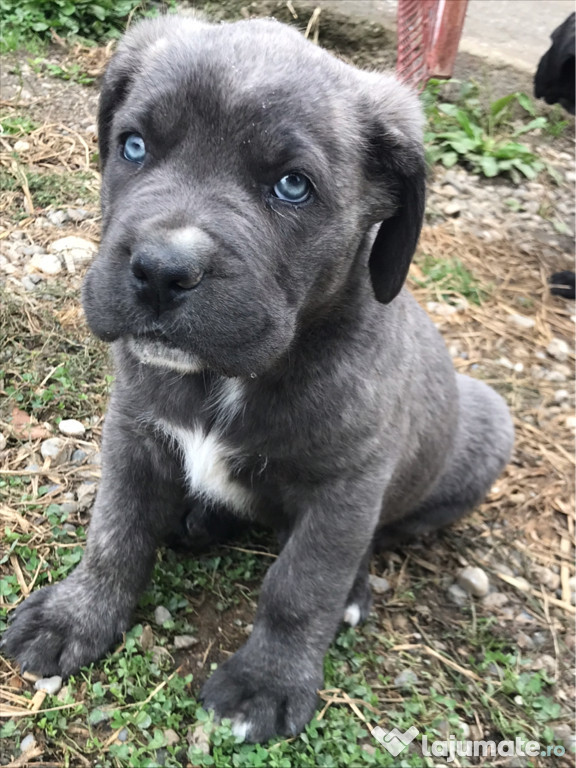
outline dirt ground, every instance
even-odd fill
[[[514,414],[517,438],[513,459],[485,502],[470,517],[432,540],[374,558],[372,574],[389,580],[389,591],[376,595],[370,620],[353,635],[364,660],[364,680],[374,695],[372,721],[385,725],[409,701],[418,701],[421,720],[436,728],[423,712],[443,713],[438,697],[454,699],[449,722],[465,722],[471,738],[505,738],[517,729],[544,743],[569,745],[574,729],[574,416],[573,362],[574,304],[549,294],[546,278],[555,264],[564,268],[573,261],[572,235],[554,233],[548,217],[533,216],[536,223],[520,241],[516,235],[489,224],[470,227],[462,216],[445,215],[439,201],[448,183],[440,170],[431,176],[432,195],[426,224],[409,280],[410,288],[432,315],[452,353],[457,370],[486,380],[506,398]],[[31,120],[29,128],[0,136],[0,166],[4,183],[0,243],[5,254],[0,359],[0,431],[6,440],[0,455],[0,522],[5,533],[0,555],[0,576],[17,590],[0,589],[0,607],[6,616],[33,587],[48,582],[66,547],[70,553],[82,540],[99,471],[98,452],[110,370],[105,349],[90,338],[78,300],[84,265],[48,277],[33,266],[24,247],[46,249],[55,240],[71,234],[98,243],[99,229],[96,123],[97,87],[54,78],[45,64],[24,53],[12,57],[2,71],[2,110],[12,120]],[[173,652],[173,669],[194,674],[189,695],[194,695],[212,667],[237,649],[250,628],[259,580],[275,549],[267,539],[249,537],[234,556],[248,557],[245,576],[222,577],[220,598],[195,583],[179,600],[193,618],[197,641],[192,649]],[[17,723],[0,748],[0,765],[98,765],[82,715],[76,718],[71,738],[42,724],[43,705],[29,719],[31,685],[7,659],[0,659],[0,718]],[[387,68],[393,63],[392,40],[376,23],[357,23],[323,15],[317,25],[319,42],[361,66]],[[97,80],[111,50],[55,48],[41,58],[62,69],[75,64]],[[59,418],[78,417],[88,430],[82,438],[68,440],[68,460],[56,464],[40,455],[41,444],[56,434]],[[452,588],[461,567],[480,566],[490,581],[490,594],[483,599],[455,597]],[[430,278],[429,261],[445,263],[460,261],[478,289],[479,303],[451,280],[448,286]],[[220,3],[215,10],[223,17],[273,10],[280,19],[306,25],[306,17],[296,21],[288,3]],[[343,708],[352,720],[357,717],[344,684],[347,678],[332,674],[339,693],[324,695],[325,709]],[[69,503],[68,536],[56,541],[48,510]],[[572,758],[557,756],[525,762],[504,759],[483,765],[568,766]],[[159,588],[145,599],[135,620],[153,625],[152,611],[166,596]],[[573,153],[573,122],[552,151],[543,137],[541,152]],[[35,734],[37,750],[30,763],[21,758],[18,745],[26,732]],[[33,174],[51,174],[63,183],[49,195]],[[511,74],[502,74],[490,83],[496,94],[510,92]],[[541,192],[551,207],[560,193],[548,176]],[[361,747],[374,765],[391,765],[374,756],[375,742],[368,736]],[[55,363],[70,371],[70,380],[51,380]],[[538,680],[538,691],[522,690],[517,679]],[[32,571],[24,553],[34,548],[41,558]],[[413,675],[408,686],[394,681],[408,669]],[[97,731],[110,749],[112,731]],[[22,279],[41,274],[37,289]],[[80,220],[58,212],[82,209]],[[78,700],[88,697],[85,681],[78,689]],[[71,460],[72,449],[85,453],[79,463]],[[503,181],[511,198],[519,189]],[[480,66],[469,57],[466,73]],[[15,536],[29,549],[14,549]],[[497,654],[514,660],[509,669]],[[485,186],[487,180],[475,179],[469,185]],[[118,758],[109,765],[133,765]]]

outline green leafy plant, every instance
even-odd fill
[[[52,30],[60,36],[76,35],[92,40],[100,40],[104,38],[117,36],[125,28],[128,18],[134,13],[146,10],[146,0],[68,0],[0,0],[0,15],[3,19],[3,31],[0,51],[12,50],[35,36],[46,40],[50,40]]]
[[[532,99],[525,93],[515,92],[488,103],[481,98],[478,86],[468,83],[460,84],[460,92],[453,102],[442,100],[444,83],[432,79],[423,95],[422,99],[428,122],[425,139],[429,161],[433,164],[440,163],[447,168],[460,164],[487,177],[508,174],[517,184],[523,176],[532,180],[547,167],[527,145],[518,141],[519,137],[539,129],[555,133],[562,129],[558,121],[550,121],[545,115],[538,115]]]

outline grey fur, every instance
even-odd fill
[[[194,19],[169,17],[136,25],[124,38],[104,78],[99,119],[103,180],[103,235],[101,249],[85,280],[84,305],[89,324],[98,337],[112,342],[117,375],[103,434],[103,473],[82,563],[65,581],[32,594],[17,610],[2,644],[25,667],[45,675],[67,675],[104,654],[129,625],[131,613],[149,577],[158,544],[174,531],[200,546],[240,517],[257,519],[277,529],[282,552],[265,577],[251,638],[204,684],[203,701],[252,741],[301,731],[314,712],[325,653],[349,604],[362,619],[369,609],[368,564],[372,548],[452,522],[478,504],[508,460],[513,440],[512,420],[502,399],[483,383],[456,374],[438,331],[402,286],[418,239],[425,204],[422,120],[416,96],[390,76],[358,71],[306,41],[298,32],[270,20],[212,26]],[[270,190],[291,169],[307,174],[315,184],[312,199],[301,206],[279,201]],[[144,136],[149,154],[141,168],[121,157],[121,136],[136,131]]]

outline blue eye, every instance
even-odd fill
[[[311,183],[307,177],[300,173],[292,172],[283,177],[274,185],[273,190],[275,196],[281,200],[292,203],[303,203],[310,197],[311,191]]]
[[[146,156],[146,150],[145,143],[141,135],[137,133],[131,133],[124,139],[123,150],[123,157],[130,162],[138,163],[142,163]]]

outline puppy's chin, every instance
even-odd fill
[[[193,374],[201,371],[206,367],[198,357],[180,349],[169,346],[160,341],[131,336],[127,340],[127,347],[137,358],[141,363],[165,369],[177,371],[181,373]]]

